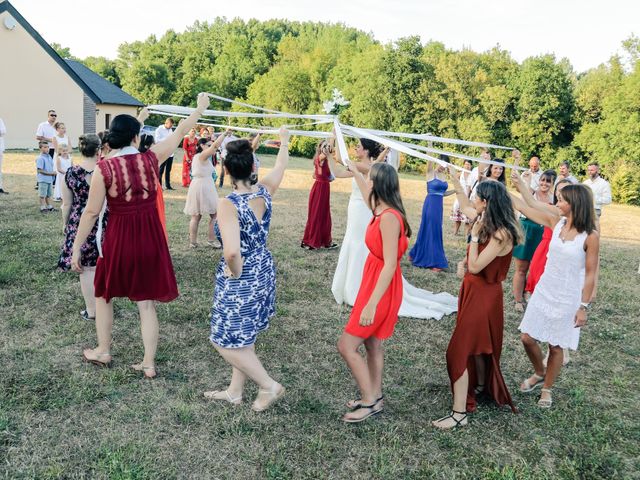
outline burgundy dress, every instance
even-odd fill
[[[308,209],[308,218],[302,242],[307,245],[313,248],[320,248],[332,246],[332,237],[331,232],[332,226],[330,206],[330,183],[332,176],[327,159],[321,166],[319,157],[314,158],[314,174],[315,182],[310,191]]]
[[[94,284],[96,297],[101,297],[108,301],[115,297],[127,297],[133,301],[154,300],[165,302],[175,299],[178,295],[177,285],[165,235],[157,209],[158,161],[152,150],[144,153],[130,154],[100,160],[97,164],[104,178],[107,194],[106,198],[110,216],[104,236],[103,247],[103,257],[98,259]]]
[[[500,369],[500,358],[502,349],[504,316],[502,283],[508,274],[512,256],[511,252],[504,256],[495,258],[478,274],[466,273],[459,292],[458,311],[456,325],[446,353],[447,365],[451,386],[460,378],[467,368],[469,376],[469,386],[467,400],[467,412],[473,412],[476,408],[474,389],[478,386],[476,373],[475,356],[482,355],[486,363],[485,392],[491,396],[498,405],[509,405],[514,412],[516,411]],[[486,246],[488,242],[479,246],[480,253]]]

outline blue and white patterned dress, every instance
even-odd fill
[[[216,282],[211,313],[211,327],[210,342],[224,348],[240,348],[254,344],[258,333],[268,328],[270,319],[275,313],[275,269],[271,253],[266,247],[272,211],[271,195],[263,185],[258,185],[258,191],[244,194],[232,193],[226,197],[236,206],[240,229],[240,243],[241,255],[244,261],[241,278],[236,279],[225,276],[224,271],[227,263],[222,256],[216,272]],[[248,202],[259,197],[264,199],[266,210],[260,223],[256,217]],[[220,234],[216,223],[216,234],[221,241]]]

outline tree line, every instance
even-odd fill
[[[387,44],[378,43],[372,35],[340,24],[272,20],[265,21],[216,18],[212,23],[197,21],[182,34],[169,30],[162,36],[120,45],[116,60],[99,57],[80,59],[89,67],[144,102],[189,105],[201,90],[275,109],[298,113],[322,113],[322,102],[331,98],[331,90],[337,87],[352,104],[341,115],[342,122],[375,129],[418,132],[518,147],[524,156],[539,155],[544,167],[555,167],[567,159],[577,173],[584,172],[587,162],[598,161],[605,176],[611,181],[615,201],[640,205],[640,38],[633,36],[623,43],[624,55],[613,55],[608,62],[586,72],[577,73],[566,59],[558,60],[552,55],[534,56],[518,64],[507,51],[497,47],[485,52],[447,49],[441,42],[422,43],[416,35]],[[296,138],[291,148],[299,153],[313,152],[313,139]],[[421,161],[408,158],[403,165],[408,169],[420,169]],[[218,108],[228,109],[227,104],[213,104]]]

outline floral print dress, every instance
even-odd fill
[[[89,194],[89,183],[86,177],[92,173],[87,171],[79,165],[75,165],[68,169],[65,176],[65,183],[72,193],[73,197],[69,218],[65,230],[65,238],[60,256],[58,262],[58,270],[63,271],[69,271],[71,267],[71,261],[73,245],[76,237],[81,216],[86,206]],[[81,256],[80,261],[83,266],[95,267],[99,256],[96,237],[98,226],[98,220],[91,231],[86,241],[81,248]],[[105,230],[107,218],[107,212],[102,216],[103,226],[103,231]]]
[[[258,191],[245,194],[232,193],[226,197],[233,203],[237,210],[240,229],[240,247],[243,260],[243,269],[240,278],[235,279],[224,275],[226,263],[223,256],[216,271],[216,282],[211,313],[211,328],[210,341],[215,344],[224,348],[240,348],[254,344],[258,333],[268,328],[270,319],[275,313],[275,304],[276,288],[275,269],[271,253],[266,247],[272,211],[271,197],[265,186],[258,184]],[[266,209],[261,221],[257,219],[249,204],[250,199],[260,198],[264,200]],[[220,234],[216,223],[216,234],[221,241]]]

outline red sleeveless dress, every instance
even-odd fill
[[[392,209],[387,209],[379,215],[373,217],[366,231],[365,242],[369,250],[363,271],[362,282],[347,324],[344,331],[351,335],[366,339],[372,337],[383,339],[389,338],[392,334],[398,319],[398,314],[402,301],[403,295],[402,274],[400,264],[400,260],[408,248],[408,239],[405,234],[404,223],[400,213]],[[374,290],[384,264],[382,235],[380,229],[380,222],[382,215],[389,213],[395,215],[399,220],[401,227],[400,235],[398,239],[397,266],[392,280],[377,306],[373,323],[368,326],[360,326],[359,322],[362,311],[368,302]]]
[[[154,300],[165,302],[175,299],[178,295],[177,285],[165,235],[157,209],[158,161],[152,150],[144,153],[130,154],[100,160],[97,164],[104,178],[107,194],[107,203],[110,215],[103,241],[103,257],[98,259],[94,284],[96,297],[101,297],[108,301],[115,297],[127,297],[133,301]]]
[[[549,247],[551,241],[553,230],[545,226],[543,232],[542,239],[535,251],[531,261],[524,291],[531,293],[534,291],[537,284],[545,269]]]
[[[332,237],[331,233],[332,225],[330,206],[330,187],[331,173],[327,159],[321,166],[319,162],[319,157],[314,158],[314,174],[315,182],[310,192],[308,207],[308,218],[302,242],[307,245],[316,249],[331,246],[332,242]]]
[[[478,274],[466,273],[462,282],[459,294],[457,321],[446,354],[447,365],[451,386],[460,378],[467,368],[469,376],[469,386],[467,400],[467,412],[473,412],[476,408],[474,389],[478,386],[476,373],[475,356],[482,355],[486,365],[485,390],[495,401],[499,405],[509,405],[514,412],[516,411],[500,369],[500,358],[502,349],[504,317],[502,283],[505,279],[509,270],[512,256],[511,252],[504,256],[495,258]],[[488,242],[479,246],[480,253],[486,246]]]

